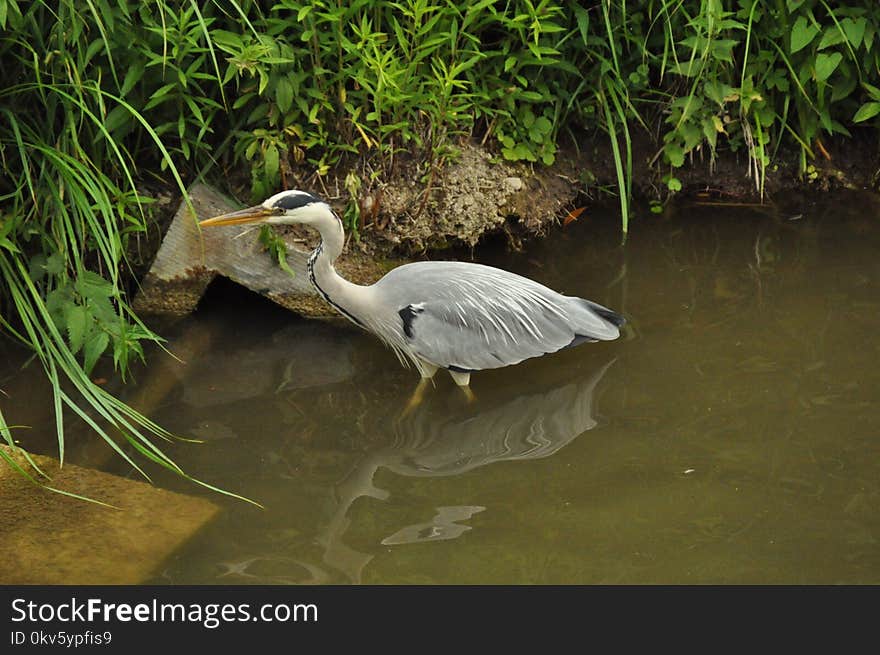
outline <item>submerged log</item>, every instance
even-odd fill
[[[201,230],[198,224],[199,220],[238,209],[239,205],[210,186],[198,183],[189,190],[194,215],[185,201],[181,203],[148,272],[142,281],[134,302],[135,310],[143,314],[184,315],[194,310],[211,281],[219,275],[234,281],[293,311],[308,316],[335,316],[335,312],[314,290],[309,281],[306,265],[314,237],[302,229],[287,227],[278,230],[288,249],[287,262],[294,275],[280,268],[259,242],[259,229],[250,224]],[[381,277],[383,272],[379,266],[360,253],[345,253],[336,264],[339,272],[355,283],[368,284]]]

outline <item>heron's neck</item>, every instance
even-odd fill
[[[345,238],[342,223],[329,209],[320,219],[311,225],[321,233],[321,243],[312,253],[308,261],[308,271],[311,282],[322,297],[344,315],[357,324],[363,326],[363,322],[359,317],[361,310],[360,306],[365,288],[350,282],[339,275],[334,267],[334,263],[342,252]]]

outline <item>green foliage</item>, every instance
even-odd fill
[[[659,73],[667,96],[663,156],[672,169],[683,166],[689,155],[707,149],[712,159],[717,148],[746,149],[758,190],[763,190],[763,173],[783,140],[796,144],[802,151],[802,171],[806,173],[807,161],[814,156],[814,142],[824,134],[850,135],[848,124],[871,121],[880,111],[877,83],[880,52],[874,41],[880,27],[880,15],[873,0],[852,0],[831,5],[823,0],[811,0],[768,3],[756,0],[708,1],[697,3],[662,3],[656,18],[665,17],[663,49],[648,46],[644,56]]]
[[[279,267],[290,275],[295,277],[295,273],[287,262],[287,246],[283,239],[276,234],[270,225],[265,224],[261,226],[259,237],[259,241]]]
[[[526,106],[516,113],[510,127],[514,135],[508,135],[503,132],[504,128],[497,128],[496,135],[502,147],[501,152],[505,159],[514,161],[523,160],[534,162],[540,161],[547,165],[551,165],[555,162],[556,144],[553,129],[552,116],[548,108],[542,115],[536,117],[530,106]]]

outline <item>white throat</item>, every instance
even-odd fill
[[[326,203],[321,202],[308,205],[296,211],[296,222],[304,224],[317,230],[321,237],[321,242],[311,255],[308,261],[307,267],[310,280],[318,293],[339,312],[361,327],[365,326],[364,316],[367,309],[363,304],[369,288],[351,283],[338,274],[333,265],[343,250],[345,241],[344,229],[341,222]],[[288,222],[282,216],[271,222]]]

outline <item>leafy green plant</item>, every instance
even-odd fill
[[[502,147],[501,152],[505,159],[514,161],[523,160],[534,162],[540,161],[547,165],[551,165],[555,162],[556,146],[553,130],[552,116],[549,109],[545,109],[544,113],[536,117],[531,108],[527,106],[516,113],[515,120],[510,123],[515,134],[511,135],[506,135],[503,128],[499,127],[496,135]]]
[[[853,117],[853,122],[858,123],[867,121],[877,116],[880,112],[880,89],[868,83],[864,83],[864,88],[869,98],[870,99],[860,106]]]
[[[279,267],[290,275],[295,277],[295,273],[287,262],[287,246],[283,239],[276,234],[272,226],[264,224],[260,227],[259,242],[270,255]]]
[[[800,147],[802,173],[821,147],[821,135],[851,135],[845,123],[865,121],[876,115],[870,79],[876,79],[878,55],[874,40],[880,21],[873,2],[865,1],[833,6],[824,1],[796,0],[771,5],[753,0],[735,2],[714,1],[699,3],[699,12],[688,14],[689,3],[665,4],[662,11],[668,18],[669,74],[686,82],[685,92],[674,94],[666,122],[671,128],[664,134],[664,159],[673,169],[683,166],[687,155],[707,146],[712,157],[722,143],[731,149],[746,148],[757,189],[762,190],[765,170],[785,137]]]

